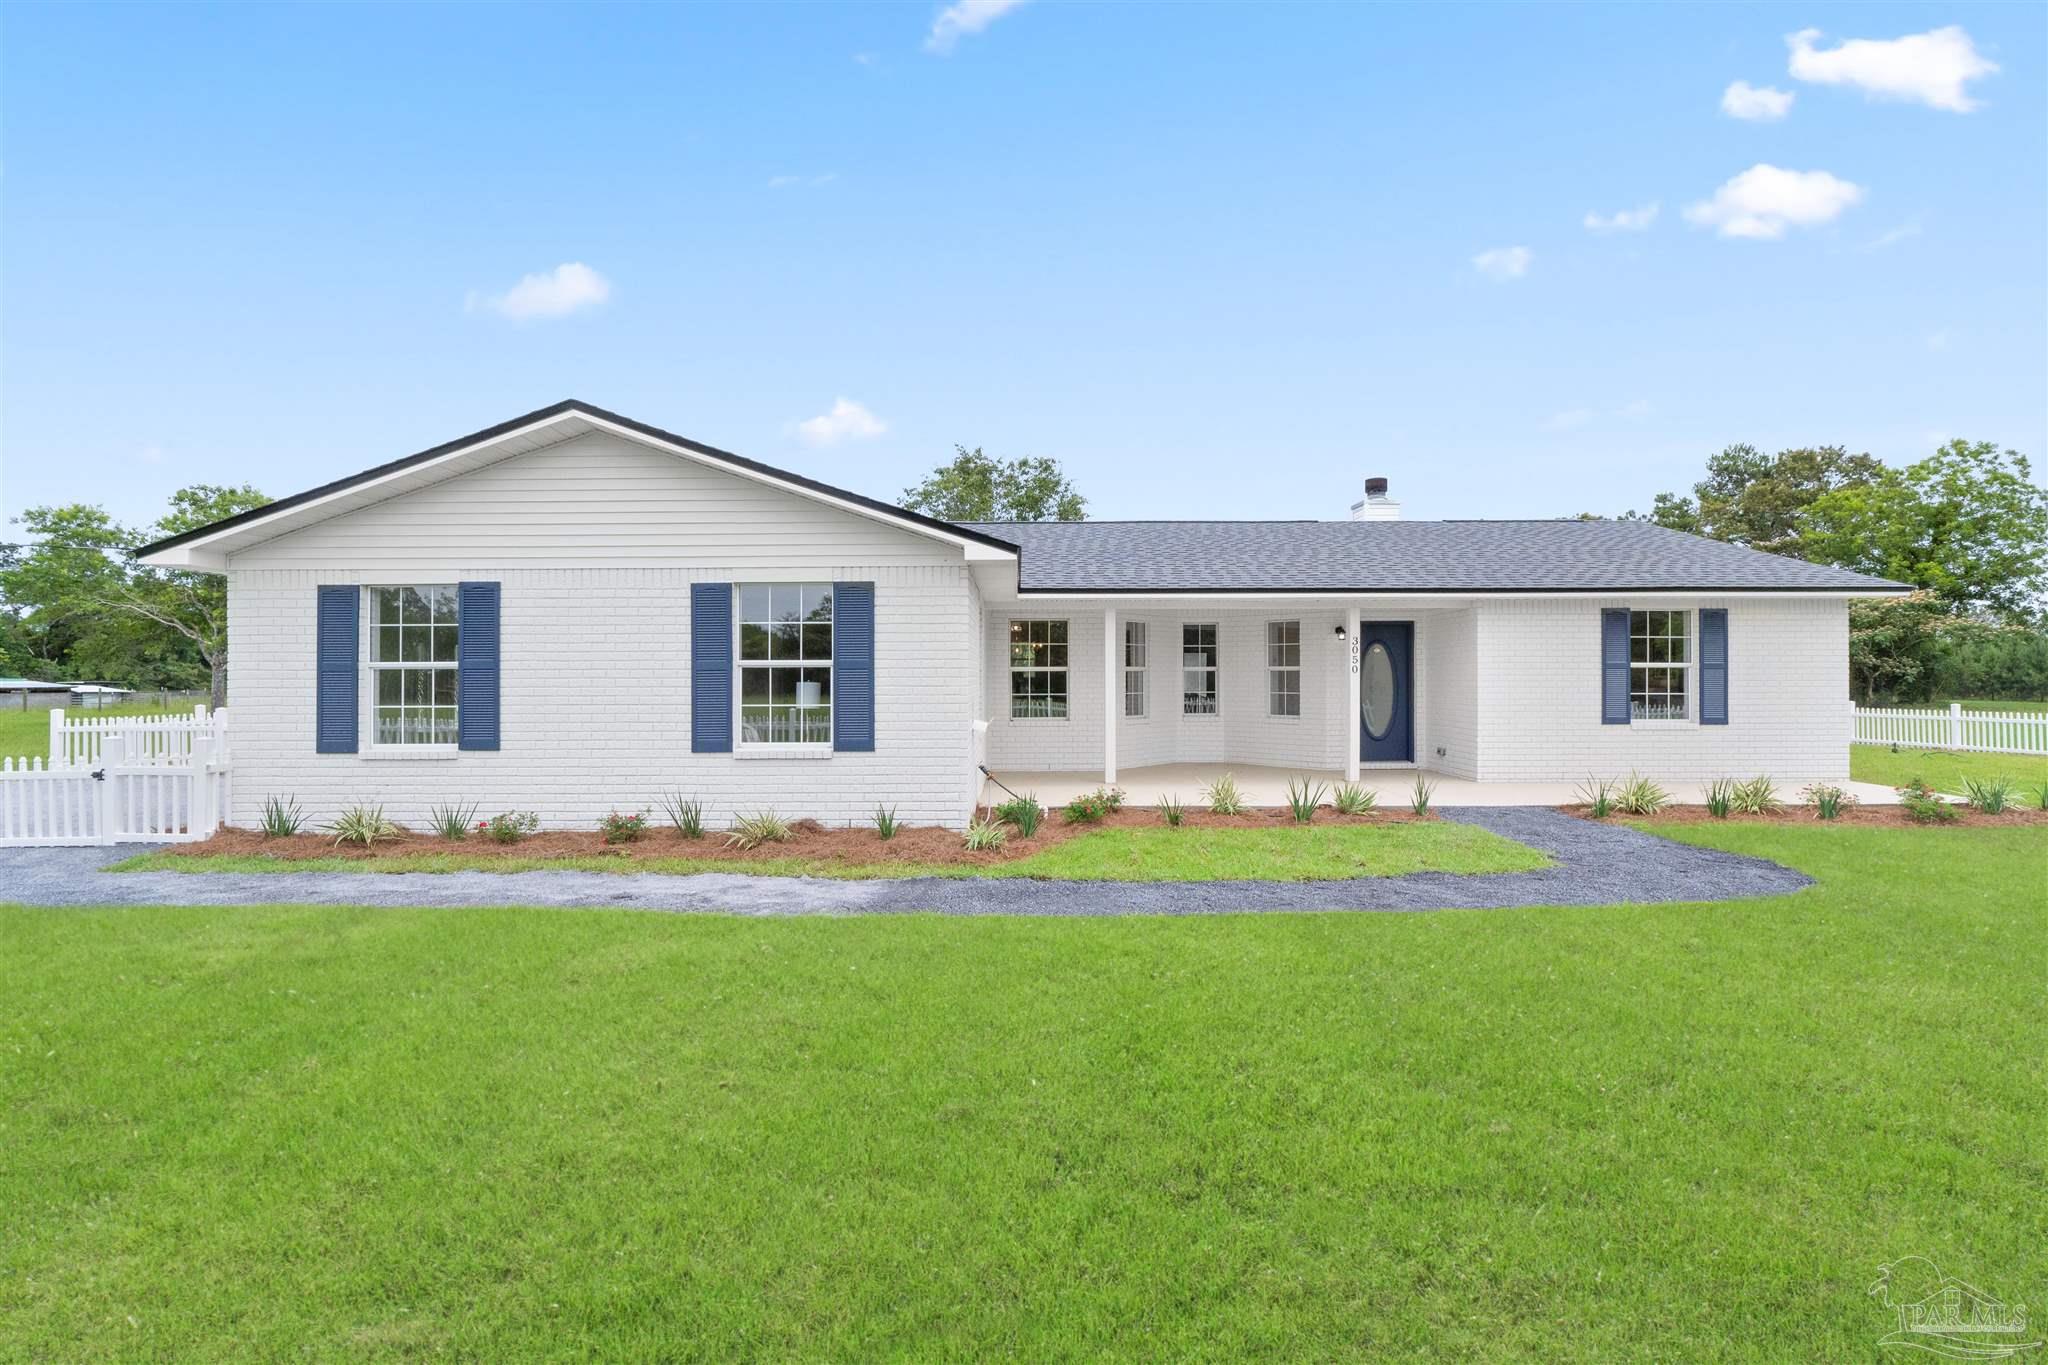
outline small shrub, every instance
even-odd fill
[[[1327,787],[1319,782],[1312,787],[1307,778],[1289,780],[1287,787],[1287,802],[1289,810],[1296,823],[1303,824],[1311,823],[1316,809],[1322,802],[1327,792]]]
[[[1433,798],[1434,784],[1418,773],[1411,791],[1409,804],[1413,813],[1419,816],[1427,815]]]
[[[1811,809],[1817,819],[1830,821],[1838,819],[1843,809],[1856,805],[1856,798],[1841,787],[1825,783],[1815,783],[1801,790],[1802,802]]]
[[[787,842],[791,835],[789,824],[771,810],[764,810],[752,815],[738,818],[727,835],[727,845],[746,850],[755,849],[767,843]]]
[[[1179,798],[1171,796],[1161,796],[1159,806],[1162,817],[1168,826],[1179,827],[1183,824],[1185,816],[1184,808]]]
[[[467,806],[452,803],[430,807],[429,822],[439,836],[452,841],[462,841],[468,837],[475,819],[478,803],[471,803]]]
[[[970,823],[965,834],[965,847],[970,851],[989,851],[999,849],[1006,843],[1007,829],[1001,821],[993,819],[982,819]]]
[[[635,842],[643,836],[647,827],[647,814],[643,811],[623,814],[614,810],[601,819],[598,827],[604,844],[613,845]]]
[[[512,844],[537,832],[540,824],[538,813],[530,811],[500,813],[478,824],[478,829],[493,841],[502,844]]]
[[[1633,772],[1619,786],[1614,795],[1614,808],[1622,814],[1639,816],[1654,814],[1670,803],[1670,794],[1655,782]]]
[[[1334,790],[1332,798],[1333,807],[1341,815],[1361,815],[1369,813],[1375,809],[1377,801],[1377,792],[1360,784],[1347,782],[1338,785]]]
[[[1706,808],[1714,818],[1727,819],[1733,807],[1735,786],[1731,779],[1721,778],[1713,781],[1706,790],[1705,799]]]
[[[1038,828],[1043,815],[1043,808],[1034,795],[1016,796],[996,807],[993,812],[994,818],[1015,827],[1021,837],[1031,838]]]
[[[1955,808],[1935,794],[1925,782],[1917,779],[1897,789],[1901,806],[1910,820],[1924,824],[1953,823],[1960,817]]]
[[[1974,808],[1985,814],[1999,814],[2013,803],[2014,782],[2009,777],[2002,776],[1988,779],[1964,778],[1964,784],[1967,801]]]
[[[306,817],[295,797],[279,797],[274,795],[266,798],[262,810],[260,825],[261,831],[266,838],[288,837],[300,833],[306,823]]]
[[[1219,815],[1239,815],[1245,811],[1245,801],[1233,775],[1227,772],[1202,790],[1202,795],[1212,813]]]
[[[379,842],[397,838],[402,832],[399,827],[384,816],[382,805],[372,806],[359,804],[344,809],[328,828],[337,847],[345,843],[352,843],[368,849]]]
[[[1097,823],[1121,808],[1124,796],[1118,788],[1099,788],[1092,792],[1075,798],[1064,808],[1064,817],[1067,823]]]
[[[892,839],[898,831],[898,822],[895,808],[882,806],[878,804],[874,819],[875,828],[879,839],[885,841]]]
[[[692,839],[702,838],[704,833],[702,803],[696,799],[687,799],[679,792],[661,799],[661,804],[672,826],[680,837]]]
[[[1577,794],[1593,818],[1604,819],[1614,811],[1615,785],[1611,780],[1589,778],[1577,786]]]
[[[2044,781],[2035,795],[2037,808],[2044,811],[2048,811],[2048,781]]]
[[[1760,775],[1746,781],[1734,785],[1731,791],[1731,806],[1736,813],[1747,815],[1762,815],[1777,811],[1782,805],[1774,784],[1768,776]]]

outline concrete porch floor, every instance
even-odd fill
[[[1288,781],[1304,778],[1333,788],[1345,779],[1343,773],[1240,764],[1187,764],[1150,765],[1119,771],[1117,782],[1132,806],[1155,807],[1164,797],[1174,797],[1192,807],[1204,805],[1203,790],[1226,771],[1233,775],[1249,806],[1285,807]],[[1484,782],[1425,772],[1433,787],[1432,804],[1445,807],[1506,806],[1559,806],[1578,803],[1579,779],[1550,782]],[[1104,784],[1100,771],[996,772],[993,778],[1019,794],[1032,795],[1048,807],[1061,805]],[[1361,771],[1360,784],[1377,792],[1381,807],[1406,806],[1418,771],[1412,768],[1368,768]],[[1895,805],[1898,796],[1890,787],[1844,780],[1840,785],[1865,805]],[[1662,783],[1677,804],[1703,804],[1705,783]],[[1801,782],[1779,784],[1779,798],[1788,805],[1796,803]],[[1006,799],[1000,787],[985,780],[981,799],[986,804]]]

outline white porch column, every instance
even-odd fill
[[[1346,663],[1348,675],[1348,689],[1346,760],[1346,780],[1355,783],[1360,779],[1361,722],[1360,713],[1361,612],[1354,604],[1346,612]]]
[[[1104,750],[1103,769],[1105,785],[1114,786],[1117,778],[1117,719],[1121,706],[1121,643],[1118,633],[1116,608],[1110,604],[1104,608]]]

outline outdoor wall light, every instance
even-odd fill
[[[1342,638],[1346,636],[1347,630],[1345,625],[1339,624],[1334,628],[1334,632],[1337,637]]]

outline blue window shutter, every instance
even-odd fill
[[[1728,721],[1728,623],[1726,609],[1703,609],[1698,612],[1700,643],[1700,722],[1706,725],[1726,725]]]
[[[316,753],[356,753],[358,748],[358,689],[360,634],[359,588],[354,585],[323,585],[318,588],[316,623]]]
[[[874,589],[873,582],[835,582],[833,586],[833,749],[844,752],[873,752],[875,748],[875,700]]]
[[[696,582],[691,586],[691,667],[692,753],[731,753],[733,746],[733,602],[730,582]]]
[[[1601,631],[1602,725],[1629,724],[1631,715],[1630,698],[1629,613],[1626,609],[1607,609],[1602,611]]]
[[[458,587],[458,743],[461,750],[492,751],[499,749],[501,665],[500,584],[496,582],[461,582]]]

